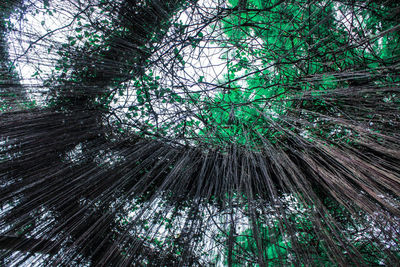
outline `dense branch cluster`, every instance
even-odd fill
[[[369,265],[395,266],[399,261],[400,217],[400,64],[400,6],[397,1],[297,0],[98,0],[94,1],[74,0],[8,0],[0,5],[0,264],[124,266],[190,266]]]

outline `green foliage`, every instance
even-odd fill
[[[227,73],[224,80],[220,81],[224,89],[212,99],[205,99],[208,115],[205,121],[206,126],[199,135],[214,136],[216,142],[234,141],[238,143],[256,146],[262,143],[259,135],[273,143],[277,142],[277,137],[280,130],[273,127],[274,121],[296,134],[307,134],[309,142],[318,137],[335,142],[350,142],[349,136],[356,137],[357,133],[350,129],[321,119],[321,114],[325,116],[336,116],[343,103],[339,99],[327,101],[326,94],[338,88],[353,86],[348,80],[334,74],[348,70],[356,70],[361,68],[374,77],[383,63],[394,58],[393,53],[398,53],[392,42],[399,39],[398,33],[391,33],[375,40],[377,53],[360,45],[346,46],[355,38],[361,39],[367,34],[377,34],[377,20],[374,13],[365,10],[359,15],[366,24],[354,29],[352,35],[337,19],[338,13],[337,9],[344,13],[349,12],[349,7],[343,4],[336,5],[332,2],[317,3],[304,8],[296,2],[264,1],[246,1],[247,7],[238,7],[238,1],[228,1],[234,11],[223,19],[221,27],[227,38],[219,43],[221,47],[231,47],[222,57],[227,60]],[[285,118],[294,116],[309,122],[310,127],[301,129],[291,126]],[[302,100],[302,95],[309,93],[311,98]],[[384,31],[394,24],[379,29]],[[376,84],[381,79],[376,79]],[[274,7],[271,11],[268,7]]]

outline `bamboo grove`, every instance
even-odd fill
[[[0,266],[11,266],[394,266],[400,263],[400,4],[394,0],[114,0],[5,0],[0,5]]]

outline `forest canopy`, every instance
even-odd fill
[[[395,266],[400,260],[400,152],[400,4],[393,0],[329,0],[325,1],[287,0],[5,0],[0,6],[0,265],[147,266],[279,266],[284,265]]]

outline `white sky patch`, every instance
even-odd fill
[[[202,98],[212,98],[221,90],[216,90],[217,86],[223,82],[225,76],[228,72],[227,64],[228,60],[221,57],[224,53],[229,53],[229,48],[222,48],[218,42],[218,36],[212,36],[210,27],[206,27],[199,30],[198,24],[201,19],[201,14],[195,13],[199,10],[206,10],[212,12],[225,5],[217,1],[201,0],[197,2],[197,7],[194,12],[191,8],[179,12],[172,21],[178,24],[185,25],[185,36],[190,37],[186,40],[182,40],[181,44],[177,46],[176,39],[181,35],[173,31],[177,28],[173,26],[160,44],[155,44],[155,47],[159,46],[157,50],[149,60],[154,62],[152,70],[154,77],[159,76],[160,87],[165,88],[172,88],[173,92],[184,98],[191,97],[198,92]],[[201,107],[187,106],[181,106],[177,107],[175,103],[169,103],[157,98],[154,94],[154,92],[150,92],[152,99],[152,107],[157,116],[157,120],[153,114],[138,119],[138,125],[145,122],[157,125],[157,121],[175,125],[187,120],[187,112],[193,112]],[[136,91],[132,82],[128,82],[128,89],[124,91],[123,96],[118,96],[118,101],[112,104],[118,115],[122,119],[126,118],[124,114],[128,111],[128,106],[138,106]],[[176,59],[177,51],[185,63],[183,64]],[[196,44],[195,47],[188,43],[188,40],[195,40]],[[210,39],[215,39],[217,42],[210,42]],[[171,129],[168,134],[173,134]],[[176,112],[178,108],[180,111]]]
[[[57,52],[64,46],[71,45],[72,37],[77,41],[72,45],[81,46],[87,38],[83,35],[81,40],[76,40],[76,36],[80,34],[75,30],[83,25],[91,23],[86,15],[90,14],[90,19],[95,20],[100,17],[100,11],[95,2],[87,3],[81,3],[81,1],[72,1],[52,0],[49,6],[44,6],[42,1],[33,1],[32,5],[22,17],[18,14],[11,16],[10,21],[14,26],[14,30],[10,32],[8,38],[10,59],[14,64],[21,80],[21,84],[23,85],[31,99],[36,100],[39,104],[43,104],[45,99],[42,93],[47,92],[49,88],[43,85],[43,80],[47,79],[54,73],[57,62],[61,57]]]
[[[249,92],[244,101],[250,101],[258,96],[258,89],[250,91],[251,87],[249,83],[250,79],[258,79],[255,74],[267,69],[270,75],[276,75],[273,61],[268,63],[259,55],[255,51],[262,49],[265,41],[257,37],[253,29],[248,33],[242,43],[246,43],[247,47],[235,46],[229,36],[220,33],[224,26],[220,20],[210,23],[205,27],[199,28],[203,20],[211,19],[217,13],[219,8],[226,8],[226,2],[208,1],[198,1],[196,8],[189,8],[178,13],[176,17],[172,19],[174,26],[170,28],[163,41],[153,46],[157,48],[150,59],[154,77],[160,77],[159,82],[161,88],[173,88],[173,92],[186,99],[197,97],[200,101],[217,101],[217,95],[228,93],[231,89]],[[201,113],[202,105],[179,104],[166,102],[162,99],[157,99],[153,92],[149,91],[152,101],[152,108],[157,117],[152,114],[138,118],[138,125],[149,121],[153,125],[158,125],[160,121],[167,125],[177,125],[187,120],[198,120],[192,115]],[[124,114],[128,111],[127,103],[132,106],[139,106],[136,94],[130,92],[135,91],[131,82],[123,96],[118,96],[118,101],[112,105],[118,115],[122,119],[126,118]],[[234,65],[239,64],[241,56],[248,64],[240,70],[232,70],[228,72]],[[191,129],[197,134],[205,125],[199,121],[199,126]],[[207,17],[197,13],[206,11]],[[173,135],[171,127],[167,135]],[[178,30],[182,27],[183,34]],[[240,58],[236,53],[241,53]],[[229,74],[234,75],[231,79]]]
[[[356,45],[361,42],[364,42],[367,38],[372,38],[376,40],[376,47],[373,48],[379,51],[382,49],[383,37],[379,37],[375,39],[375,35],[379,34],[379,30],[376,32],[372,32],[372,30],[368,28],[365,21],[368,21],[370,18],[368,14],[364,15],[360,14],[357,10],[357,6],[354,11],[346,5],[336,2],[334,4],[335,13],[333,11],[336,21],[341,28],[346,30],[347,34],[349,35],[349,39],[351,44]],[[360,46],[360,50],[364,48],[370,53],[374,53],[373,49],[369,44],[369,42],[366,42]],[[377,22],[377,29],[381,29],[381,22]],[[359,3],[362,5],[366,5],[366,3]]]

